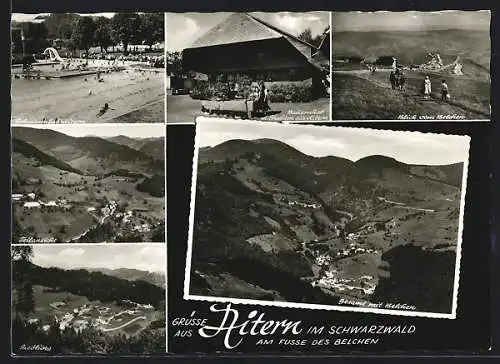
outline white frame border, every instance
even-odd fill
[[[191,262],[194,230],[197,176],[199,150],[201,134],[199,130],[199,119],[209,122],[211,118],[198,117],[196,120],[196,128],[192,169],[191,192],[189,222],[188,241],[183,292],[183,299],[188,300],[214,302],[220,302],[251,305],[270,306],[287,308],[316,309],[331,311],[356,312],[389,315],[449,319],[456,319],[458,303],[459,282],[460,274],[461,250],[463,235],[463,223],[467,185],[468,173],[468,168],[470,153],[470,136],[466,135],[456,135],[467,139],[467,159],[463,163],[460,209],[457,238],[455,267],[452,300],[451,313],[418,312],[414,311],[368,308],[352,306],[346,306],[270,301],[224,297],[217,297],[194,295],[189,294],[191,267]],[[309,128],[322,127],[331,127],[345,129],[364,129],[377,130],[374,128],[361,128],[330,125],[326,126],[289,124],[288,126],[283,125],[283,127]],[[404,131],[384,130],[380,129],[380,131],[385,131],[401,133],[410,133],[452,135],[441,133],[432,133],[413,131]],[[242,120],[234,120],[235,124]],[[244,123],[249,123],[249,121],[244,121]],[[216,119],[212,121],[221,121]],[[258,121],[254,123],[262,123]]]

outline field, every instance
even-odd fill
[[[480,31],[443,30],[430,32],[339,32],[333,34],[333,55],[337,61],[333,63],[333,120],[393,120],[404,116],[424,120],[442,119],[449,117],[453,119],[490,119],[490,55],[491,51],[489,33]],[[396,58],[399,65],[405,67],[406,91],[392,91],[390,85],[388,72],[380,69],[372,75],[364,63],[368,64],[382,56],[392,56]],[[424,65],[431,60],[430,53],[439,54],[442,61],[442,68],[435,70],[409,70],[415,66]],[[421,91],[425,76],[430,76],[433,90],[432,97],[428,100],[423,98]],[[447,81],[451,98],[448,102],[440,102],[441,79]],[[456,63],[462,66],[463,75],[455,75],[451,71]]]
[[[432,82],[434,91],[430,100],[426,100],[420,95],[421,84],[427,74],[410,71],[406,72],[407,80],[407,86],[405,91],[392,90],[389,83],[387,72],[378,72],[373,75],[365,71],[349,73],[335,73],[333,79],[333,118],[337,120],[362,119],[392,120],[397,119],[403,115],[414,116],[420,119],[438,119],[451,115],[455,115],[455,119],[480,119],[489,118],[490,84],[485,81],[462,78],[456,76],[429,74]],[[452,100],[448,102],[440,102],[440,82],[443,78],[447,80]]]

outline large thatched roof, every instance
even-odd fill
[[[291,44],[296,46],[300,45],[309,47],[312,51],[316,50],[316,47],[279,28],[260,19],[248,13],[234,13],[217,25],[209,30],[192,44],[189,48],[195,48],[206,47],[224,44],[248,42],[276,38],[286,38]]]
[[[308,43],[289,33],[271,24],[248,13],[234,13],[214,27],[210,29],[193,43],[188,49],[210,47],[227,44],[238,43],[251,42],[269,39],[277,39],[281,38],[287,41],[304,56],[309,63],[318,68],[321,68],[317,61],[312,56],[320,50],[313,45]]]

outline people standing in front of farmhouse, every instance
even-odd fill
[[[431,81],[429,76],[426,76],[425,80],[424,81],[424,96],[425,98],[429,98],[431,94],[432,90],[432,86]]]
[[[447,101],[450,97],[447,83],[445,82],[447,81],[443,79],[442,81],[441,88],[441,100],[443,101]]]

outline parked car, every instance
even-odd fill
[[[189,94],[189,90],[184,88],[173,88],[172,91],[172,95],[184,95]]]

